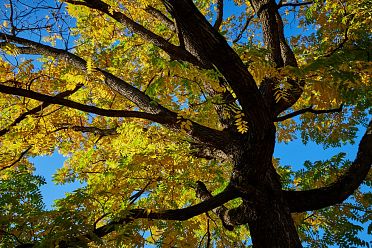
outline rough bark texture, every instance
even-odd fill
[[[202,202],[189,208],[148,212],[143,209],[132,209],[127,215],[94,230],[94,235],[102,237],[115,230],[116,226],[125,224],[140,218],[171,220],[185,220],[214,209],[227,229],[232,230],[235,225],[248,224],[254,247],[273,248],[302,247],[290,212],[302,212],[326,207],[344,201],[362,183],[371,167],[372,157],[372,121],[360,144],[357,158],[343,177],[327,187],[306,191],[295,192],[283,191],[279,176],[272,163],[276,132],[274,122],[294,116],[302,113],[295,113],[280,117],[278,115],[293,105],[301,95],[304,82],[296,79],[288,79],[291,86],[288,99],[275,102],[274,97],[277,80],[273,78],[266,78],[259,89],[251,74],[238,56],[218,31],[222,19],[223,7],[222,1],[218,1],[219,18],[213,27],[199,11],[192,0],[166,0],[162,1],[173,20],[158,10],[148,6],[147,11],[178,33],[181,45],[177,46],[146,29],[119,11],[110,12],[110,6],[100,0],[84,1],[65,0],[73,4],[79,4],[106,14],[146,40],[162,49],[169,54],[170,58],[189,62],[202,68],[214,69],[222,74],[221,82],[232,88],[246,117],[249,127],[247,134],[241,134],[229,129],[230,122],[221,118],[221,122],[226,130],[220,131],[206,127],[194,122],[188,134],[193,141],[192,145],[199,149],[194,155],[210,159],[231,160],[234,164],[229,186],[221,193],[215,196],[210,194],[204,184],[198,183],[197,194]],[[0,83],[0,92],[32,98],[44,102],[39,106],[27,114],[38,112],[41,107],[56,104],[100,115],[120,117],[133,117],[145,119],[161,124],[171,129],[181,130],[175,113],[158,104],[154,104],[151,98],[130,84],[99,68],[94,68],[105,76],[108,85],[137,105],[143,111],[107,110],[85,105],[63,98],[68,95],[49,96],[28,90],[7,86],[7,82]],[[252,4],[261,22],[265,46],[269,51],[268,59],[279,69],[285,66],[297,66],[296,58],[285,39],[282,20],[275,0],[251,0]],[[85,70],[86,62],[77,56],[62,50],[4,33],[0,33],[0,40],[19,45],[22,53],[47,55],[72,62],[77,68]],[[240,196],[244,202],[236,209],[228,209],[222,204]],[[76,241],[71,240],[60,243],[60,247],[69,247]],[[94,236],[82,235],[84,239],[93,240]],[[310,107],[301,112],[318,111]],[[81,127],[74,129],[82,131],[88,130]],[[225,111],[219,107],[216,107],[216,111]],[[210,89],[209,95],[217,94]],[[226,98],[234,101],[229,94]]]

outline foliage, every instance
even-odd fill
[[[95,230],[130,214],[132,209],[144,209],[148,215],[159,210],[184,208],[200,202],[195,192],[197,180],[204,182],[213,195],[223,192],[228,183],[235,165],[230,158],[197,156],[201,149],[195,143],[194,131],[201,126],[220,131],[228,130],[241,141],[249,136],[251,123],[239,99],[222,72],[212,67],[204,68],[189,61],[171,57],[160,43],[140,32],[127,23],[115,20],[115,14],[121,13],[170,44],[181,45],[182,41],[175,32],[176,28],[163,20],[172,18],[168,14],[159,19],[149,11],[149,6],[163,13],[168,13],[162,1],[103,1],[110,6],[106,14],[73,1],[45,1],[29,6],[20,1],[13,0],[0,7],[2,14],[0,33],[29,39],[59,50],[42,51],[34,45],[11,42],[1,36],[0,85],[35,92],[102,110],[128,111],[154,114],[149,118],[105,115],[68,106],[63,103],[52,104],[33,97],[7,93],[0,94],[0,231],[1,247],[11,247],[26,243],[40,242],[41,246],[51,247],[74,237],[77,233],[82,237],[75,243],[83,247],[90,240],[89,247],[139,247],[150,244],[160,247],[186,247],[190,246],[237,247],[247,246],[250,236],[248,226],[242,225],[231,231],[226,230],[217,216],[210,211],[183,222],[142,218],[119,226],[102,238],[97,236]],[[298,117],[276,122],[276,141],[287,143],[299,138],[305,143],[312,141],[327,147],[332,147],[355,142],[358,128],[367,126],[371,112],[371,14],[369,0],[315,1],[311,5],[285,6],[286,2],[279,8],[284,24],[299,26],[287,37],[298,61],[298,67],[289,65],[279,67],[268,58],[271,51],[264,46],[261,22],[249,1],[234,1],[225,3],[230,11],[225,13],[220,31],[260,88],[268,78],[276,81],[274,102],[290,101],[295,87],[292,81],[304,82],[302,96],[279,116],[299,111],[310,106],[319,111],[345,106],[341,110],[322,114],[307,112]],[[342,247],[370,245],[358,235],[362,225],[368,225],[371,231],[371,195],[366,189],[371,186],[371,172],[365,183],[347,202],[324,209],[292,214],[302,242],[309,247],[325,247],[334,244]],[[351,162],[344,159],[345,154],[339,154],[325,161],[305,162],[303,169],[296,170],[273,157],[273,164],[281,178],[283,189],[304,190],[326,186],[335,181],[350,167]],[[78,181],[87,185],[56,201],[54,210],[45,210],[39,188],[45,182],[41,177],[34,175],[27,157],[50,154],[56,150],[67,158],[63,166],[54,175],[55,182],[61,184]],[[136,88],[145,93],[152,101],[146,106],[141,106],[135,93],[122,94],[107,73],[121,80],[121,86]],[[199,0],[194,3],[212,24],[216,18],[216,1]],[[155,119],[156,109],[160,105],[176,113],[173,123],[165,119]],[[236,199],[224,204],[228,209],[239,206],[243,201]],[[69,58],[64,52],[79,56],[80,60]],[[29,8],[26,18],[21,14]],[[250,24],[244,29],[245,20]]]
[[[0,233],[1,247],[12,247],[17,244],[29,242],[34,239],[39,239],[43,237],[43,232],[45,231],[47,220],[42,218],[44,210],[44,205],[39,187],[45,183],[44,179],[39,176],[32,175],[32,171],[27,169],[26,165],[21,165],[14,171],[9,170],[1,174],[0,185],[0,223],[1,229]]]

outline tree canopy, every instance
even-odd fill
[[[372,234],[372,195],[370,191],[372,155],[371,86],[371,2],[367,0],[290,1],[258,0],[193,0],[62,0],[3,0],[0,10],[0,247],[140,247],[151,244],[161,247],[287,247],[370,246],[358,233],[367,225],[367,233]],[[313,142],[328,148],[355,142],[360,128],[363,132],[355,160],[346,160],[344,151],[326,160],[320,153],[318,161],[297,165],[281,164],[280,158],[273,157],[276,143]],[[53,210],[45,209],[40,191],[45,179],[35,175],[31,157],[51,154],[56,151],[66,157],[65,163],[54,175],[55,182],[61,184],[77,181],[83,186],[56,202]]]

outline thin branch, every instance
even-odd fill
[[[27,111],[28,112],[23,113],[18,117],[9,125],[1,130],[0,131],[0,137],[4,135],[10,131],[11,127],[13,127],[15,126],[23,120],[29,115],[32,115],[37,113],[41,111],[50,105],[51,105],[51,103],[43,102],[43,103],[36,107],[32,109]],[[83,86],[82,84],[78,84],[73,90],[68,90],[55,95],[55,97],[59,97],[63,98],[71,95],[81,88]]]
[[[86,105],[73,101],[59,97],[46,95],[33,91],[15,87],[7,86],[0,83],[0,92],[2,93],[16,95],[25,97],[44,102],[51,104],[56,104],[68,107],[90,113],[92,113],[104,116],[113,117],[133,117],[147,119],[151,120],[152,119],[158,119],[158,115],[144,112],[134,111],[118,110],[114,110],[104,109],[93,106]]]
[[[0,171],[2,171],[6,169],[10,168],[19,162],[29,151],[32,147],[33,146],[30,146],[22,152],[16,160],[9,165],[5,166],[0,169]]]
[[[10,18],[9,16],[11,28],[10,32],[14,35],[15,35],[16,29],[15,25],[14,24],[14,8],[12,0],[9,1],[10,5]]]
[[[349,39],[348,34],[349,26],[347,26],[345,30],[344,37],[342,41],[333,49],[323,56],[324,57],[329,57],[331,56],[338,51],[341,50]]]
[[[25,244],[14,234],[5,230],[1,229],[0,230],[0,237],[4,238],[3,237],[4,235],[11,236],[21,245],[16,246],[17,248]]]
[[[129,205],[131,205],[145,192],[147,188],[153,181],[152,178],[142,189],[135,194],[130,197],[129,200],[130,200]]]
[[[207,231],[202,237],[200,241],[199,242],[198,248],[201,248],[202,247],[202,243],[207,234]]]
[[[148,219],[171,220],[176,220],[181,221],[189,219],[193,217],[209,211],[233,199],[239,197],[238,192],[231,188],[227,188],[227,189],[213,197],[210,198],[200,203],[183,209],[167,210],[159,211],[155,212],[144,209],[139,209],[129,210],[129,213],[124,217],[118,219],[94,230],[94,234],[99,237],[103,237],[113,231],[117,225],[124,225],[131,222],[136,219]]]
[[[217,15],[216,20],[213,26],[216,30],[220,30],[219,29],[222,23],[223,19],[223,11],[224,7],[223,0],[217,0],[216,13]]]
[[[174,60],[180,60],[187,61],[191,63],[197,65],[201,65],[194,56],[193,56],[186,50],[181,47],[176,46],[166,40],[162,37],[152,32],[136,22],[121,12],[115,10],[109,5],[100,0],[93,0],[81,2],[79,1],[64,0],[68,3],[82,5],[92,9],[95,9],[101,12],[106,14],[111,17],[115,20],[124,25],[131,31],[139,35],[144,39],[158,47],[164,51]]]
[[[93,224],[93,228],[96,229],[96,227],[99,222],[100,221],[104,218],[110,214],[111,213],[106,213],[101,216],[96,220],[95,221]],[[100,203],[99,201],[98,203]]]
[[[207,222],[207,241],[206,248],[210,248],[211,246],[211,236],[210,227],[210,223],[209,223],[210,221],[208,217]]]
[[[93,106],[85,105],[77,102],[62,98],[43,94],[33,91],[15,87],[7,86],[0,83],[0,92],[2,93],[16,95],[52,104],[55,104],[68,107],[85,112],[110,117],[116,117],[139,118],[149,120],[163,125],[170,129],[177,130],[182,130],[181,123],[176,113],[166,109],[158,114],[136,111],[103,109]],[[216,130],[199,124],[190,120],[191,124],[190,130],[186,133],[191,136],[195,141],[208,144],[218,149],[222,149],[226,148],[226,145],[230,140],[223,131]]]
[[[278,9],[282,7],[296,7],[301,6],[310,5],[314,3],[313,1],[304,2],[300,2],[288,3],[283,4],[281,0],[280,3],[278,5]]]
[[[4,40],[5,42],[9,43],[13,42],[28,47],[19,47],[20,52],[27,54],[37,54],[51,56],[57,59],[67,61],[79,69],[86,70],[87,62],[83,59],[76,55],[61,49],[59,49],[46,45],[26,39],[17,37],[0,32],[0,39]],[[134,103],[139,107],[144,110],[148,112],[154,113],[158,113],[162,111],[162,107],[155,103],[151,98],[141,91],[123,80],[106,71],[99,68],[93,68],[102,73],[106,78],[105,83],[113,89],[118,92],[123,96]]]
[[[286,120],[302,114],[307,113],[319,114],[332,113],[337,113],[342,112],[343,106],[343,104],[341,104],[340,107],[332,109],[322,110],[317,110],[313,109],[313,106],[308,107],[291,113],[286,115],[277,117],[274,121],[277,122],[285,121]]]
[[[351,209],[352,209],[363,212],[370,214],[372,214],[372,211],[367,209],[365,209],[361,207],[355,206],[349,203],[346,203],[342,204],[337,205],[341,207],[345,207]]]
[[[243,27],[240,31],[236,38],[233,41],[233,43],[237,43],[242,37],[244,32],[245,32],[249,25],[249,24],[254,17],[254,14],[248,17],[247,18],[247,19]]]
[[[55,132],[59,132],[57,131],[72,129],[70,130],[86,133],[92,133],[97,134],[101,136],[105,136],[114,135],[118,134],[116,130],[118,128],[103,129],[96,127],[78,126],[63,126],[61,127],[60,127],[55,130],[52,131]]]

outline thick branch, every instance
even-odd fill
[[[255,218],[255,213],[246,200],[242,200],[244,202],[237,207],[229,210],[223,205],[222,205],[212,210],[221,220],[225,228],[231,231],[233,230],[235,226],[240,225],[246,224],[250,220]],[[211,193],[208,190],[203,182],[197,181],[197,196],[203,200],[207,200],[213,197]],[[255,187],[249,187],[244,190],[244,197],[247,198],[254,197],[255,194],[257,194]]]
[[[176,31],[176,28],[174,22],[165,15],[159,10],[151,6],[147,6],[145,9],[146,13],[147,12],[159,20],[169,28],[170,30],[175,31]]]
[[[266,48],[269,50],[270,54],[269,58],[279,68],[286,66],[297,67],[297,61],[292,50],[286,40],[284,33],[284,25],[281,17],[278,11],[278,7],[274,0],[252,0],[254,8],[262,23],[264,39]],[[279,87],[276,87],[278,83],[276,79],[268,78],[261,84],[260,89],[265,97],[266,101],[270,106],[273,118],[290,107],[297,102],[303,91],[304,81],[297,79],[288,79],[287,82],[291,87],[285,90],[288,96],[286,99],[282,98],[277,102],[274,97],[278,90],[280,90]]]
[[[317,110],[313,109],[313,106],[308,107],[291,113],[286,115],[277,117],[275,120],[275,122],[280,122],[294,117],[308,112],[310,113],[317,114],[331,113],[342,112],[343,106],[343,104],[341,104],[339,108],[330,109],[324,110]]]
[[[289,97],[280,99],[278,102],[275,102],[273,110],[273,116],[277,117],[276,116],[283,111],[294,105],[300,97],[303,91],[303,88],[305,81],[297,79],[288,79],[287,81],[291,87],[287,89],[286,88],[286,92]],[[281,17],[278,11],[279,10],[275,10],[275,16],[278,27],[279,40],[280,44],[281,54],[283,60],[284,66],[298,67],[297,61],[293,52],[286,40],[284,33],[284,25]],[[275,90],[280,90],[279,87],[274,87],[273,96],[276,94]]]
[[[228,210],[224,205],[222,205],[214,209],[213,210],[213,211],[221,220],[225,228],[231,231],[234,229],[234,225],[231,224],[229,220],[227,220],[227,216],[226,214]],[[196,194],[202,201],[205,201],[210,199],[213,197],[211,193],[208,190],[203,182],[199,181],[197,181],[197,185]]]
[[[240,103],[247,118],[250,130],[254,134],[263,135],[263,130],[270,129],[270,121],[271,117],[262,97],[252,76],[248,71],[239,57],[235,52],[228,44],[222,35],[216,31],[197,8],[191,0],[180,0],[176,1],[162,0],[168,11],[179,24],[185,40],[186,49],[199,59],[202,63],[208,67],[216,68],[224,77],[235,93]]]
[[[42,44],[26,39],[8,35],[0,32],[0,39],[10,43],[11,42],[19,44],[28,47],[23,47],[19,48],[22,52],[30,54],[38,54],[42,55],[51,56],[55,58],[67,61],[74,66],[83,70],[86,70],[86,61],[78,56],[61,49],[56,48]],[[121,79],[115,76],[110,73],[98,68],[94,68],[101,72],[106,78],[105,83],[123,96],[134,103],[140,108],[148,112],[154,113],[158,113],[162,111],[162,109],[159,105],[152,101],[152,99],[138,89]]]
[[[153,119],[157,119],[159,115],[143,112],[136,111],[116,110],[103,109],[93,106],[86,105],[66,99],[56,96],[51,96],[43,94],[33,91],[15,87],[7,86],[0,83],[0,92],[2,93],[16,95],[25,97],[44,102],[49,104],[56,104],[68,107],[86,112],[111,117],[133,117],[146,119],[150,120]]]
[[[276,17],[276,13],[278,12],[276,2],[273,0],[251,0],[252,4],[255,11],[260,20],[262,27],[263,37],[265,46],[268,50],[268,59],[275,64],[277,68],[283,67],[284,63],[281,55],[280,36],[283,31],[279,29],[278,24]]]
[[[56,104],[99,115],[111,117],[128,117],[146,119],[163,125],[171,129],[180,130],[182,129],[181,124],[176,113],[166,109],[162,112],[155,114],[145,112],[121,110],[116,110],[104,109],[93,106],[86,105],[66,99],[43,94],[33,91],[4,85],[0,84],[0,92],[7,94],[17,95],[52,104]],[[196,141],[210,145],[218,149],[225,150],[230,149],[229,145],[231,142],[228,136],[224,132],[203,126],[195,122],[191,121],[191,126],[188,134]]]
[[[234,190],[229,188],[219,194],[200,203],[183,209],[167,210],[155,212],[150,212],[145,209],[138,209],[130,210],[127,216],[124,217],[96,229],[94,232],[98,237],[102,237],[106,235],[115,230],[115,226],[120,225],[124,225],[131,222],[136,219],[148,219],[171,220],[176,220],[181,221],[186,220],[211,210],[218,207],[227,202],[238,197],[238,193]]]
[[[227,161],[232,158],[230,157],[225,153],[220,150],[216,149],[212,147],[208,146],[198,143],[194,143],[190,142],[192,151],[191,154],[199,158],[202,158],[210,160],[213,159],[219,159],[222,161]]]
[[[277,10],[275,10],[275,14],[276,22],[278,26],[278,31],[280,46],[281,54],[284,64],[284,66],[290,66],[297,67],[297,61],[294,54],[292,50],[288,44],[284,34],[284,25],[282,19],[282,18]]]
[[[238,192],[233,189],[229,187],[222,192],[213,197],[198,204],[188,207],[181,209],[168,210],[156,211],[152,211],[145,209],[137,209],[129,210],[126,216],[123,217],[109,223],[98,228],[94,229],[93,234],[87,234],[70,239],[58,242],[60,247],[70,247],[77,243],[79,243],[86,239],[91,240],[96,240],[98,236],[99,238],[103,237],[107,235],[115,230],[117,226],[122,226],[132,222],[137,219],[164,220],[172,220],[183,221],[207,212],[213,209],[218,207],[227,202],[240,196],[239,195]],[[31,244],[31,243],[26,245],[29,247],[34,247],[38,244]],[[21,245],[16,247],[22,247]]]
[[[80,110],[106,116],[119,117],[134,117],[147,119],[164,125],[172,129],[181,129],[178,123],[177,114],[165,108],[151,99],[151,98],[141,91],[123,80],[102,69],[94,68],[99,71],[106,77],[105,83],[116,91],[121,95],[125,97],[134,103],[140,108],[147,112],[142,112],[118,110],[104,110],[91,106],[87,106],[70,101],[68,107],[75,107]],[[28,50],[35,54],[39,54],[51,56],[57,59],[62,59],[67,61],[78,68],[86,71],[86,61],[75,55],[64,50],[55,48],[25,39],[8,35],[0,32],[0,38],[7,42],[11,42],[26,46]],[[194,140],[202,143],[211,145],[218,149],[229,149],[231,141],[223,132],[192,122],[191,130],[188,133]],[[64,99],[47,96],[52,101],[51,103],[63,105]],[[4,92],[2,93],[15,94],[9,86],[1,86]],[[46,98],[41,94],[34,92],[33,96],[37,100],[44,101]],[[30,97],[29,92],[23,90],[15,87],[15,92],[19,92],[26,97]]]
[[[314,210],[323,208],[340,203],[347,199],[359,186],[365,179],[371,167],[372,163],[372,119],[359,145],[357,156],[353,163],[343,176],[330,185],[328,186],[316,189],[303,191],[285,191],[283,192],[290,208],[291,212],[301,212]]]

